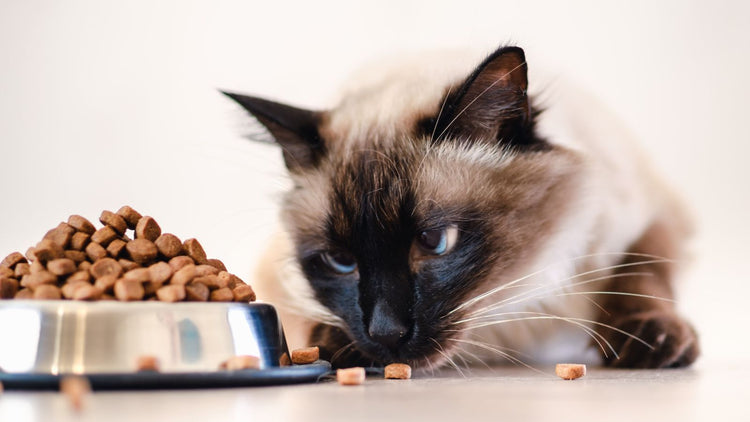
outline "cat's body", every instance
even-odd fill
[[[318,343],[338,365],[402,362],[428,367],[461,357],[486,362],[517,358],[524,361],[590,358],[589,346],[597,346],[608,364],[638,367],[684,366],[692,362],[699,352],[691,327],[676,315],[671,302],[648,297],[671,298],[673,263],[659,258],[678,259],[689,227],[678,203],[650,170],[627,133],[617,122],[575,90],[558,83],[538,117],[527,96],[526,66],[521,49],[501,48],[477,67],[470,60],[442,58],[377,70],[359,78],[361,84],[346,90],[338,106],[324,113],[311,113],[248,97],[231,95],[262,122],[285,149],[285,159],[295,186],[286,196],[282,214],[284,226],[264,257],[255,284],[259,297],[278,306],[292,347]],[[615,360],[613,350],[624,356]]]

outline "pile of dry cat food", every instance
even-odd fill
[[[27,299],[116,300],[125,301],[156,300],[168,302],[193,301],[251,302],[256,298],[252,288],[235,275],[228,273],[223,263],[216,259],[209,259],[197,239],[188,239],[183,242],[173,234],[164,233],[152,217],[142,215],[127,205],[115,212],[103,211],[99,219],[104,226],[98,229],[86,218],[74,215],[49,231],[37,245],[28,249],[25,255],[18,252],[11,253],[0,264],[0,299]],[[128,230],[133,230],[133,240],[128,235]]]

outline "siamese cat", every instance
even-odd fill
[[[255,281],[258,297],[278,307],[291,346],[319,345],[322,357],[338,367],[404,362],[421,369],[471,360],[525,363],[568,359],[589,362],[594,349],[606,366],[634,368],[685,367],[700,355],[695,329],[675,310],[673,279],[690,227],[680,204],[652,172],[625,131],[599,107],[586,102],[578,90],[562,91],[542,110],[528,92],[527,65],[523,49],[504,45],[478,63],[447,58],[375,70],[347,92],[335,108],[311,111],[247,95],[225,93],[259,121],[280,147],[293,186],[284,196],[281,211],[282,229],[270,246]]]

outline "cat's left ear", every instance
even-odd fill
[[[450,137],[468,140],[495,140],[500,142],[521,146],[535,142],[531,133],[532,123],[532,115],[527,94],[527,67],[524,51],[517,47],[501,47],[482,62],[457,89],[450,93],[435,127],[436,141]]]
[[[266,127],[278,144],[282,147],[284,160],[288,169],[293,172],[299,172],[316,166],[325,152],[325,145],[318,131],[321,118],[320,112],[303,109],[256,97],[221,91],[225,95],[234,100]]]

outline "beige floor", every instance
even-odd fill
[[[0,398],[0,422],[43,421],[193,421],[371,421],[422,421],[439,420],[462,421],[634,421],[654,420],[667,421],[750,421],[750,390],[748,386],[750,361],[732,364],[700,362],[694,369],[654,371],[620,371],[592,368],[584,379],[565,381],[521,368],[475,369],[464,377],[454,371],[405,381],[368,379],[364,386],[344,387],[332,382],[294,386],[209,390],[138,392],[98,392],[89,397],[82,412],[76,414],[58,393],[6,391]]]

